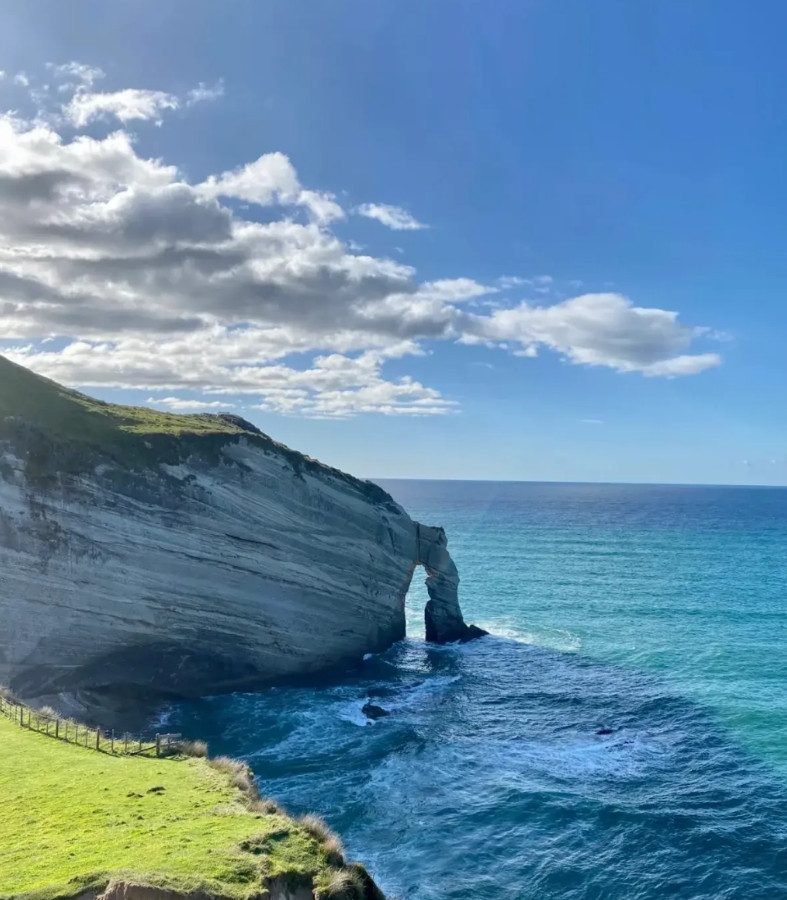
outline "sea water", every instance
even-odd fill
[[[353,672],[310,687],[281,688],[184,704],[170,711],[172,727],[209,740],[212,752],[245,757],[258,775],[261,789],[295,813],[316,811],[341,833],[351,856],[365,862],[385,891],[404,900],[550,900],[776,900],[787,897],[787,489],[398,481],[380,483],[421,522],[444,525],[462,578],[461,599],[466,618],[490,630],[493,636],[462,646],[433,647],[423,642],[424,587],[418,573],[408,600],[408,639]],[[391,714],[371,724],[360,710],[369,697]]]

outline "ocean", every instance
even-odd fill
[[[380,481],[416,520],[444,526],[462,579],[460,595],[466,620],[486,627],[492,636],[463,646],[432,647],[423,642],[424,587],[418,570],[408,600],[408,639],[365,662],[361,672],[335,677],[316,687],[291,687],[185,703],[169,711],[171,728],[208,739],[212,752],[243,757],[257,773],[261,789],[294,813],[317,811],[342,835],[351,856],[365,862],[386,892],[403,900],[776,900],[787,897],[787,489],[759,488],[423,481]],[[368,697],[392,713],[372,724],[360,712]]]

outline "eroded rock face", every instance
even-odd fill
[[[465,624],[458,598],[459,577],[457,569],[448,551],[446,534],[443,528],[417,524],[417,560],[427,571],[426,584],[429,596],[425,611],[426,640],[431,642],[444,643],[469,640],[488,634],[483,629]]]
[[[23,698],[43,700],[103,722],[126,699],[131,708],[142,698],[195,696],[246,689],[359,661],[365,653],[382,651],[405,634],[404,599],[416,565],[422,562],[428,574],[427,638],[437,642],[468,637],[457,598],[458,578],[442,529],[419,526],[380,488],[314,462],[254,432],[190,440],[167,452],[167,462],[128,465],[109,453],[80,449],[77,461],[55,442],[33,456],[28,442],[0,432],[0,679]],[[67,475],[58,460],[69,459]]]

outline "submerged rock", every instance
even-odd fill
[[[458,575],[442,529],[419,525],[380,487],[333,469],[279,444],[236,416],[181,416],[101,403],[42,379],[0,357],[0,680],[21,696],[108,721],[113,711],[160,699],[253,689],[264,684],[360,662],[364,654],[380,652],[405,636],[404,600],[417,564],[425,566],[430,599],[425,612],[428,641],[446,642],[476,635],[464,622],[458,600]]]
[[[385,717],[390,715],[390,712],[379,706],[368,701],[362,708],[362,712],[370,719],[374,720]]]

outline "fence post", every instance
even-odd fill
[[[96,731],[96,751],[100,750],[100,742],[101,730],[99,726]]]
[[[56,739],[59,739],[59,726],[60,722],[59,718],[55,720],[55,735]]]
[[[161,736],[157,732],[156,737],[156,756],[158,757],[160,756],[161,742]]]
[[[111,744],[110,751],[114,756],[114,729],[112,729],[111,732],[111,739],[110,737]]]

